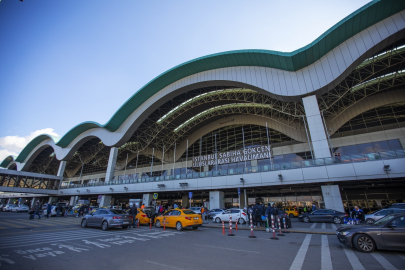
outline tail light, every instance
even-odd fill
[[[113,216],[113,219],[121,219],[123,217],[119,216]]]
[[[191,220],[191,218],[186,216],[185,219],[190,220]]]
[[[242,215],[246,216],[246,213],[242,213]]]
[[[348,214],[345,214],[345,216],[348,216]]]
[[[143,217],[147,217],[147,215],[142,214],[141,216]]]

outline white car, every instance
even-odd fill
[[[13,210],[11,209],[17,206],[14,204],[7,204],[3,206],[2,210],[6,212],[9,211]]]
[[[190,207],[189,209],[193,211],[198,214],[201,214],[201,208],[203,207]]]
[[[27,212],[29,211],[29,207],[25,205],[19,205],[16,207],[14,207],[10,210],[13,212]]]
[[[222,222],[223,220],[226,224],[226,222],[230,222],[229,221],[232,216],[232,222],[234,222],[238,221],[239,224],[243,224],[247,222],[247,213],[243,210],[245,209],[227,209],[229,210],[224,210],[223,212],[218,214],[213,217],[213,220],[218,223]]]
[[[382,209],[373,213],[367,214],[365,215],[365,219],[366,223],[371,224],[387,215],[401,212],[405,212],[405,209],[392,208],[388,208],[386,209]]]

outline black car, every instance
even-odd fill
[[[331,209],[319,209],[309,213],[307,213],[299,215],[298,218],[299,221],[308,222],[332,222],[336,224],[340,224],[343,223],[343,219],[349,216],[345,213],[344,213]]]
[[[342,243],[355,248],[363,252],[372,252],[376,249],[397,250],[405,251],[405,213],[398,213],[394,214],[388,215],[372,224],[362,225],[356,225],[348,227],[342,227],[337,230],[337,234],[338,240]]]

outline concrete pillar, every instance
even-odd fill
[[[224,192],[218,191],[210,191],[209,194],[210,210],[212,209],[221,208],[221,209],[225,208],[224,199]]]
[[[320,113],[318,104],[317,99],[315,95],[303,98],[303,103],[306,115],[306,120],[308,124],[308,130],[313,149],[314,154],[315,158],[322,158],[331,157],[331,154],[328,142],[328,139],[325,130],[321,114]]]
[[[48,204],[52,204],[54,201],[56,203],[58,201],[58,197],[49,197],[48,202]]]
[[[31,208],[33,208],[35,204],[38,199],[39,198],[36,198],[34,197],[31,202]]]
[[[242,189],[241,188],[240,203],[240,208],[243,209],[244,207],[248,207],[245,205],[245,197]]]
[[[67,162],[68,161],[61,161],[59,167],[58,171],[57,176],[62,177],[63,177],[63,176]]]
[[[339,187],[338,185],[328,185],[324,186],[321,186],[323,197],[325,204],[325,208],[330,209],[336,210],[337,211],[344,212],[344,209]]]
[[[184,207],[188,206],[188,208],[192,206],[189,206],[189,200],[188,195],[182,195],[182,201],[181,206]]]
[[[76,204],[78,200],[78,196],[71,196],[69,203],[70,207],[71,206],[77,205]]]
[[[110,154],[107,169],[105,180],[107,182],[111,181],[113,179],[116,165],[117,156],[118,152],[118,148],[116,147],[112,147],[110,151]]]
[[[110,206],[112,196],[110,195],[102,195],[99,205],[99,207],[106,207]]]
[[[144,204],[146,206],[151,206],[151,203],[153,199],[153,194],[143,194],[143,199],[142,204]]]

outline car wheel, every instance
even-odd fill
[[[139,220],[140,219],[135,219],[135,226],[138,226]]]
[[[310,222],[310,218],[308,217],[304,217],[303,220],[305,223],[309,223]]]
[[[178,231],[182,231],[183,229],[181,222],[177,222],[176,224],[176,228]]]
[[[221,220],[218,216],[215,220],[216,223],[220,223],[221,221]]]
[[[368,224],[372,224],[376,221],[370,218],[366,220],[366,223]]]
[[[290,215],[289,213],[289,217],[292,218],[295,216],[291,213]]]
[[[83,219],[81,223],[82,228],[88,227],[87,226],[87,220],[85,219]]]
[[[108,226],[108,222],[106,221],[105,220],[102,224],[102,229],[103,231],[107,231],[109,229]]]
[[[342,222],[341,218],[337,217],[334,217],[333,220],[334,223],[337,224],[341,224]]]
[[[161,227],[161,223],[160,220],[157,220],[155,224],[156,229],[157,228],[160,228]]]
[[[353,243],[357,250],[368,253],[373,252],[375,249],[375,244],[373,240],[370,236],[363,234],[359,234],[354,236]]]

